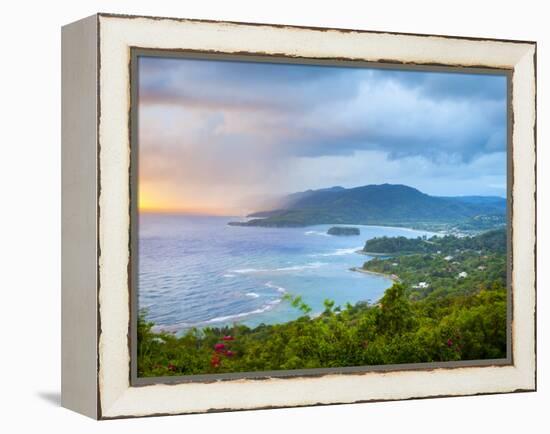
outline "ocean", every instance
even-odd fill
[[[298,318],[302,313],[281,298],[287,293],[301,298],[312,308],[311,316],[324,311],[323,303],[325,299],[335,300],[335,307],[362,301],[376,302],[393,282],[386,277],[353,272],[349,268],[360,266],[372,257],[356,253],[369,238],[384,236],[416,237],[433,233],[402,228],[354,225],[346,225],[360,228],[360,236],[332,236],[325,234],[332,225],[320,225],[303,228],[272,228],[229,226],[227,222],[239,219],[234,217],[199,216],[141,213],[139,217],[138,308],[146,310],[146,318],[156,323],[156,329],[182,333],[193,327],[216,327],[238,323],[253,327],[262,323],[269,324],[286,322]]]

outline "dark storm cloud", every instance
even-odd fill
[[[144,103],[152,103],[179,104],[211,108],[218,107],[227,110],[285,110],[293,112],[307,110],[325,102],[347,100],[356,96],[359,88],[358,71],[346,70],[340,68],[313,66],[263,63],[170,59],[146,58],[140,58],[140,97]]]
[[[140,175],[152,193],[161,188],[173,201],[229,207],[245,197],[262,196],[268,191],[275,194],[336,185],[350,186],[387,182],[408,184],[436,194],[503,194],[506,174],[506,76],[456,73],[199,60],[151,58],[140,58],[140,101]]]
[[[455,72],[456,73],[440,72],[410,71],[388,70],[378,70],[373,73],[373,77],[383,80],[391,80],[399,83],[404,86],[417,89],[427,96],[436,99],[462,99],[491,100],[502,101],[506,96],[506,80],[505,75],[497,74],[474,74]]]
[[[264,113],[264,118],[258,122],[281,132],[281,147],[298,156],[326,155],[351,153],[357,150],[384,150],[393,158],[420,154],[435,161],[450,156],[466,161],[486,152],[501,151],[505,148],[506,112],[505,107],[506,81],[504,76],[455,73],[385,70],[241,62],[147,58],[141,58],[140,95],[142,104],[172,105],[193,109],[227,112]],[[254,141],[252,137],[243,134],[242,141]]]

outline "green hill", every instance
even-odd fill
[[[377,237],[367,240],[363,249],[365,252],[381,254],[393,254],[430,253],[440,252],[444,254],[451,254],[458,250],[467,250],[484,251],[488,249],[495,252],[502,253],[506,253],[507,243],[507,237],[506,230],[504,228],[488,231],[474,237],[467,237],[459,238],[452,236],[434,236],[430,238],[407,238],[402,236],[396,237]]]
[[[359,224],[408,225],[432,223],[460,223],[466,225],[468,229],[487,229],[504,224],[506,211],[506,199],[498,197],[469,196],[451,197],[443,197],[431,196],[411,187],[403,185],[381,184],[383,185],[370,185],[347,189],[339,187],[295,193],[287,197],[282,208],[275,210],[266,210],[251,214],[251,220],[244,222],[231,222],[232,225],[274,227],[296,227],[320,224]]]

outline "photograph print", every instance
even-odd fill
[[[510,351],[508,265],[507,171],[508,151],[508,75],[500,70],[382,68],[367,64],[300,64],[287,61],[204,58],[141,52],[133,63],[135,130],[132,146],[135,181],[134,217],[136,221],[132,247],[136,377],[141,378],[183,377],[214,374],[253,374],[311,370],[402,366],[407,364],[490,363],[506,360]]]

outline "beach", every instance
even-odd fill
[[[357,272],[369,275],[373,275],[387,278],[395,282],[400,282],[400,280],[398,276],[394,274],[388,274],[377,272],[367,270],[361,267],[351,267],[350,270],[351,271]]]

